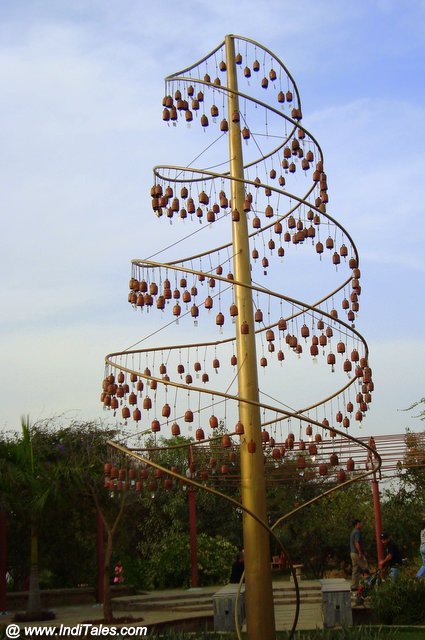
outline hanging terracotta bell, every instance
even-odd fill
[[[238,435],[243,435],[244,433],[244,427],[242,423],[243,422],[238,421],[235,427],[235,433]]]
[[[301,336],[305,339],[307,339],[308,336],[309,338],[310,332],[308,327],[305,323],[301,328]]]
[[[224,434],[222,438],[222,446],[225,448],[227,448],[231,446],[232,444],[230,436],[228,434]]]
[[[350,472],[354,471],[355,467],[354,459],[351,457],[347,459],[346,468],[349,473]]]
[[[259,323],[263,321],[263,314],[261,310],[262,309],[256,309],[254,317],[255,321],[255,322],[259,322]]]
[[[314,442],[310,442],[308,446],[308,450],[310,455],[313,456],[317,455],[317,446]]]
[[[344,372],[348,373],[351,372],[352,368],[352,362],[351,364],[350,360],[347,359],[344,361],[343,368]]]
[[[248,442],[247,446],[248,450],[249,453],[254,454],[256,451],[256,443],[252,439]]]
[[[110,462],[108,462],[104,464],[104,474],[108,476],[110,476],[111,475],[112,465]]]
[[[299,455],[297,458],[296,463],[296,468],[300,470],[305,469],[306,465],[306,459],[303,455]]]
[[[276,461],[277,461],[281,460],[282,456],[282,454],[279,447],[274,447],[272,450],[272,458]]]
[[[337,476],[337,481],[338,483],[342,483],[346,481],[346,473],[343,468],[339,469]]]
[[[216,324],[221,327],[224,325],[224,321],[225,319],[223,313],[219,312],[216,317]]]
[[[160,422],[156,419],[154,419],[151,424],[151,431],[155,433],[160,431]]]
[[[228,123],[226,119],[222,119],[220,125],[220,129],[222,132],[226,132],[229,130]]]
[[[173,486],[171,478],[168,478],[168,477],[164,479],[163,486],[165,490],[170,490],[172,487]]]
[[[173,315],[178,318],[180,316],[181,312],[181,308],[179,304],[177,303],[176,303],[173,308]]]
[[[338,455],[334,452],[333,452],[330,457],[330,462],[331,466],[336,466],[339,464],[339,460]]]
[[[241,325],[241,334],[245,334],[243,335],[249,334],[249,326],[247,321],[243,321]]]
[[[193,422],[193,412],[190,410],[186,410],[185,414],[184,415],[184,421],[189,423]]]
[[[167,403],[163,405],[162,412],[162,416],[166,418],[167,418],[170,416],[171,412],[171,408],[169,404]]]
[[[344,352],[345,354],[345,343],[341,341],[337,343],[337,353],[343,354]]]
[[[175,421],[172,425],[171,429],[172,435],[173,436],[175,437],[180,435],[180,428],[179,426]]]
[[[190,314],[192,317],[193,318],[197,318],[199,315],[199,309],[197,305],[195,304],[191,306],[190,310]]]

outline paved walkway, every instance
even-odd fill
[[[148,631],[157,625],[176,622],[205,617],[213,618],[213,596],[220,587],[206,587],[198,589],[179,589],[149,592],[133,596],[114,598],[113,604],[115,618],[125,617],[142,618],[144,620],[126,624],[130,626],[140,625],[148,627]],[[304,580],[300,582],[301,600],[301,607],[297,629],[323,628],[320,582]],[[59,606],[54,608],[57,619],[45,622],[20,624],[21,628],[25,626],[75,626],[79,623],[101,621],[103,614],[101,606],[85,604],[74,606]],[[295,595],[293,584],[288,582],[273,582],[274,593],[276,628],[280,630],[291,629],[295,611]],[[13,619],[13,612],[0,617],[0,624],[10,624]]]

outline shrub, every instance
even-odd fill
[[[190,549],[187,533],[174,533],[167,539],[161,540],[150,546],[149,557],[144,563],[144,582],[146,588],[167,588],[188,587],[190,583]],[[237,548],[224,538],[220,536],[212,537],[204,533],[197,535],[198,555],[198,571],[200,585],[204,586],[225,583],[229,579],[231,565],[237,552]]]
[[[378,588],[372,591],[371,596],[371,605],[375,612],[376,616],[380,623],[389,625],[394,624],[416,624],[425,622],[425,610],[424,606],[425,598],[425,581],[416,579],[408,576],[401,576],[395,581],[387,580]]]

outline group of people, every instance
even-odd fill
[[[358,519],[354,519],[352,523],[352,530],[350,536],[350,552],[352,567],[352,582],[351,587],[353,591],[356,591],[370,581],[371,577],[369,566],[365,550],[364,540],[362,534],[362,522]],[[387,532],[383,531],[380,534],[380,541],[384,548],[384,558],[380,560],[378,564],[379,568],[382,572],[388,572],[389,577],[394,580],[398,577],[402,563],[402,554],[399,547]],[[235,561],[232,566],[230,580],[231,583],[239,583],[244,571],[244,556],[243,551],[237,554]],[[420,552],[422,560],[422,565],[417,574],[416,577],[420,578],[425,577],[425,517],[421,523],[420,544]]]
[[[367,581],[370,577],[370,571],[367,560],[362,532],[362,522],[358,519],[354,519],[352,524],[353,526],[350,536],[350,552],[352,567],[352,582],[351,586],[352,590],[357,590],[361,581]],[[402,554],[399,547],[387,532],[383,531],[380,534],[380,540],[384,548],[384,558],[379,561],[378,565],[380,570],[388,573],[389,577],[394,581],[399,575],[402,563]],[[421,524],[420,545],[420,551],[422,559],[422,566],[415,577],[425,577],[425,518]]]

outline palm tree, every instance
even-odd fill
[[[5,483],[6,491],[9,495],[8,500],[16,505],[16,488],[19,487],[19,492],[22,499],[21,507],[23,514],[27,515],[29,521],[30,537],[30,561],[28,601],[26,611],[22,617],[26,620],[40,620],[53,617],[53,613],[42,610],[39,582],[38,532],[45,505],[55,492],[56,488],[55,478],[59,476],[56,465],[48,466],[37,460],[33,446],[32,427],[28,416],[21,418],[21,437],[17,440],[7,442],[4,446],[2,464],[5,470]]]

